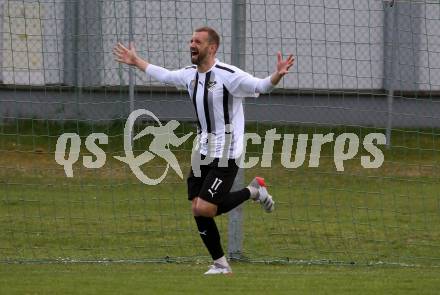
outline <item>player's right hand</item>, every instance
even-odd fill
[[[136,65],[138,58],[133,42],[130,42],[128,48],[123,45],[122,43],[118,42],[116,46],[114,47],[113,52],[116,61],[127,64],[128,65]]]

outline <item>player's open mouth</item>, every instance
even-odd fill
[[[191,57],[194,57],[198,55],[199,53],[199,52],[195,50],[191,50]]]

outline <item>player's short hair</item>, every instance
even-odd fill
[[[218,50],[220,43],[220,38],[218,34],[213,28],[206,26],[195,29],[195,32],[207,32],[208,34],[208,42],[210,43],[214,43],[217,47]]]

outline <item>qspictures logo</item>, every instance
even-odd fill
[[[132,112],[127,119],[124,130],[124,146],[125,156],[114,156],[114,158],[128,165],[136,177],[142,182],[149,185],[155,185],[161,182],[166,176],[170,167],[183,179],[183,175],[177,159],[170,149],[170,145],[177,147],[184,143],[192,134],[192,132],[180,138],[175,135],[174,131],[181,124],[175,120],[169,121],[166,125],[162,125],[159,119],[150,111],[143,109],[139,109]],[[81,147],[81,140],[78,134],[74,133],[64,133],[57,140],[55,155],[55,159],[58,164],[63,166],[67,177],[73,177],[73,165],[78,161]],[[94,142],[98,141],[99,144],[108,144],[108,135],[103,133],[93,133],[86,137],[85,144],[86,149],[96,157],[95,161],[92,160],[92,156],[83,156],[83,164],[86,168],[97,169],[103,167],[106,161],[106,153]],[[164,159],[167,163],[165,170],[159,178],[150,178],[139,168],[153,159],[157,156]],[[148,134],[153,135],[153,139],[150,144],[148,150],[135,157],[132,144],[133,140],[137,140]],[[160,126],[147,126],[142,131],[132,138],[134,123],[142,115],[152,118]],[[70,139],[70,150],[66,159],[66,154],[67,144]]]
[[[183,175],[177,159],[171,150],[170,146],[178,147],[187,141],[192,136],[192,132],[179,137],[174,133],[181,123],[173,119],[164,125],[153,113],[144,109],[139,109],[132,112],[125,123],[124,134],[124,148],[125,156],[112,156],[117,160],[127,164],[138,180],[147,185],[155,185],[160,183],[166,176],[170,167],[174,170],[177,175],[183,179]],[[335,133],[321,134],[313,134],[310,139],[309,134],[299,134],[294,158],[292,162],[292,152],[295,134],[278,134],[275,127],[265,132],[264,141],[258,133],[245,133],[243,151],[242,156],[236,159],[237,165],[241,168],[252,168],[260,163],[261,167],[268,168],[272,167],[275,141],[282,140],[281,165],[286,168],[297,168],[304,165],[309,142],[311,143],[308,167],[319,167],[322,146],[327,143],[334,142],[333,153],[334,164],[337,171],[344,171],[344,161],[352,159],[358,154],[361,140],[355,133],[343,133],[335,137]],[[63,167],[67,177],[74,177],[73,166],[79,159],[82,142],[80,136],[76,133],[64,133],[57,140],[55,155],[55,161]],[[85,147],[95,158],[89,155],[83,155],[82,160],[84,167],[91,169],[99,169],[105,165],[107,158],[106,154],[99,145],[109,145],[109,136],[104,133],[92,133],[85,138]],[[384,154],[377,146],[386,144],[386,136],[381,133],[369,133],[363,139],[362,143],[365,150],[368,154],[360,156],[360,165],[367,169],[380,168],[384,161]],[[156,157],[162,158],[167,163],[161,176],[157,178],[150,178],[140,168]],[[193,143],[193,153],[191,165],[196,176],[200,170],[200,166],[208,164],[215,159],[208,156],[202,160],[199,156],[199,137],[197,136]],[[148,148],[138,156],[134,155],[132,142],[149,134],[153,136]],[[159,126],[147,126],[143,130],[133,137],[133,129],[135,121],[141,116],[148,117],[154,121]],[[262,157],[250,157],[245,161],[246,150],[249,141],[255,145],[263,144]],[[225,143],[225,150],[230,149]],[[220,161],[219,166],[223,163],[228,161]],[[66,151],[70,143],[70,150]]]

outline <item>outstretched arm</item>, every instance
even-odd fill
[[[190,132],[192,133],[187,134],[184,136],[180,137],[180,138],[175,135],[173,137],[173,142],[169,142],[174,146],[177,147],[184,143],[184,142],[188,140],[188,138],[194,133]]]
[[[116,61],[129,65],[135,66],[139,69],[145,72],[149,63],[138,56],[135,48],[133,42],[130,42],[130,43],[127,49],[122,43],[118,42],[114,49],[113,53],[114,53]]]
[[[291,53],[286,60],[283,60],[282,57],[280,50],[277,54],[277,65],[276,70],[271,76],[271,82],[273,85],[277,85],[283,76],[287,73],[290,68],[294,63],[295,59]]]
[[[257,86],[256,84],[255,91],[258,93],[267,93],[273,90],[273,89],[279,82],[284,75],[288,73],[289,68],[294,64],[294,58],[291,53],[285,61],[282,58],[281,52],[277,52],[277,62],[276,71],[269,76],[264,79],[258,79]]]
[[[135,48],[132,42],[129,44],[128,48],[119,42],[118,42],[113,51],[116,61],[129,65],[136,67],[147,74],[151,76],[155,79],[163,83],[170,84],[178,87],[181,86],[185,86],[185,82],[179,70],[175,71],[171,71],[159,66],[154,65],[149,63],[145,60],[138,56]]]
[[[263,79],[255,77],[251,75],[240,70],[236,71],[236,73],[230,81],[229,90],[234,96],[241,97],[256,97],[262,93],[267,93],[271,92],[281,79],[288,71],[294,63],[294,59],[293,55],[289,55],[285,61],[282,58],[281,52],[277,52],[277,61],[276,70],[269,76]]]

